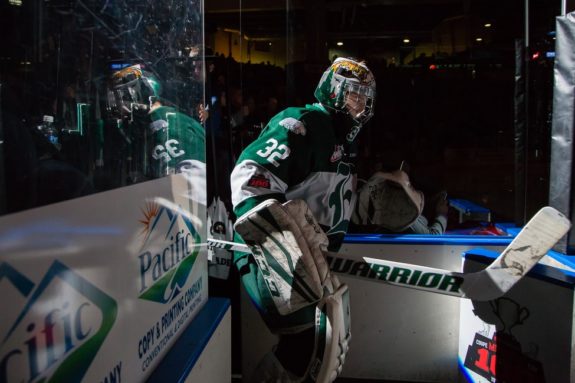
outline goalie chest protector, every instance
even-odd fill
[[[344,135],[338,135],[331,115],[319,103],[299,108],[288,108],[272,118],[256,140],[249,145],[242,153],[231,176],[232,198],[236,215],[239,216],[259,202],[268,198],[305,200],[328,236],[330,243],[329,249],[335,251],[339,248],[346,232],[355,202],[356,172],[355,166],[356,152],[356,145],[347,143]]]

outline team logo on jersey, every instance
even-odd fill
[[[306,129],[304,123],[292,117],[289,117],[284,119],[279,122],[279,125],[287,129],[293,133],[296,134],[304,136],[306,135]]]
[[[0,264],[0,283],[2,296],[11,297],[11,304],[2,313],[0,332],[0,382],[81,382],[113,326],[117,316],[117,305],[116,301],[60,261],[54,261],[39,281],[33,280],[6,262]]]
[[[340,160],[343,156],[344,152],[344,146],[342,145],[335,145],[333,154],[332,154],[330,158],[330,162],[336,162]]]
[[[199,252],[201,238],[191,221],[189,215],[182,210],[173,209],[150,202],[143,211],[144,219],[139,221],[145,226],[142,232],[144,236],[142,248],[138,260],[140,278],[139,289],[139,298],[165,304],[170,302],[180,294],[187,281]]]
[[[337,176],[337,181],[335,189],[330,194],[328,198],[328,203],[329,207],[332,212],[332,222],[327,233],[328,237],[345,234],[354,203],[355,177],[352,171],[352,167],[353,165],[342,162],[338,163]]]
[[[270,189],[271,188],[271,184],[270,180],[266,177],[262,175],[253,175],[248,181],[248,185],[249,187],[262,188]]]

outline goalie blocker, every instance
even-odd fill
[[[347,350],[350,336],[350,324],[349,293],[346,285],[341,283],[330,271],[323,252],[327,247],[328,239],[304,201],[292,200],[282,205],[278,201],[271,199],[263,202],[240,217],[234,227],[248,246],[252,256],[237,261],[246,290],[271,331],[279,335],[280,341],[274,353],[267,355],[254,372],[255,381],[332,382],[340,374]]]

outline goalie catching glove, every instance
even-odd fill
[[[288,316],[302,309],[315,307],[316,316],[313,322],[273,329],[280,335],[297,333],[306,329],[315,328],[312,357],[307,366],[304,381],[323,382],[332,382],[341,371],[350,338],[349,302],[347,286],[340,283],[336,276],[331,274],[323,253],[328,244],[328,239],[305,202],[301,200],[293,200],[281,205],[277,200],[270,199],[261,203],[238,218],[234,228],[250,249],[264,283],[258,286],[263,312],[276,311],[283,316]],[[276,376],[284,376],[278,370]]]
[[[358,193],[358,201],[351,221],[356,225],[373,226],[373,230],[378,231],[382,229],[393,232],[400,232],[412,225],[423,212],[424,202],[424,197],[423,193],[415,189],[410,182],[408,174],[400,169],[390,173],[376,171],[360,189]]]

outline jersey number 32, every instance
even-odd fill
[[[264,148],[257,151],[256,153],[260,156],[267,159],[266,160],[278,168],[280,164],[276,161],[285,159],[289,156],[290,152],[290,148],[283,144],[279,144],[276,139],[271,138],[266,141],[267,146]]]

